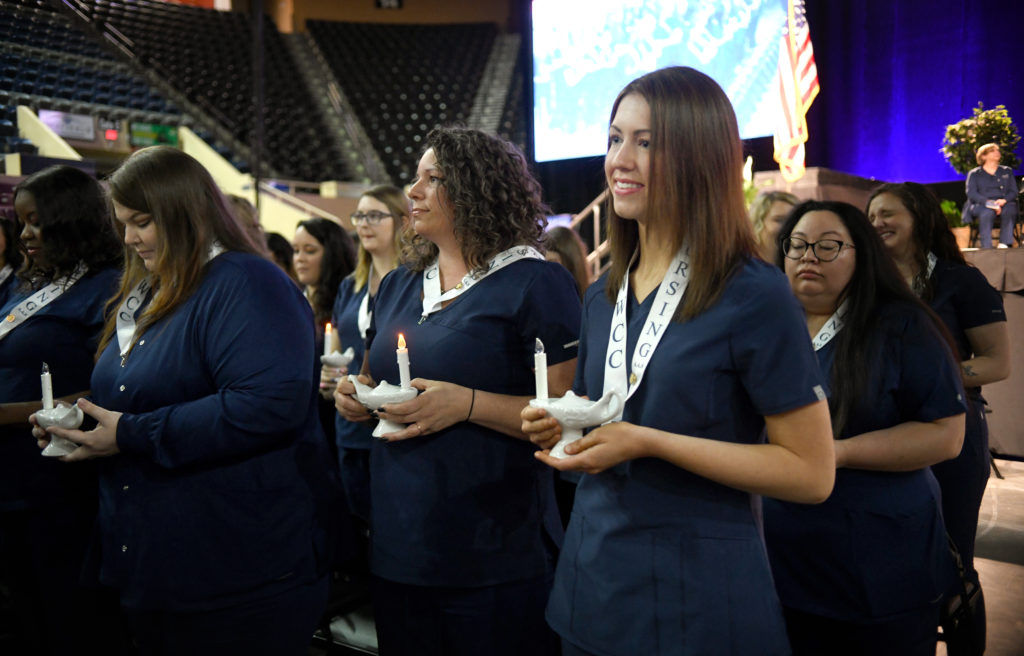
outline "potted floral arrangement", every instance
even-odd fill
[[[958,245],[962,249],[968,247],[969,243],[970,226],[966,225],[962,222],[962,214],[961,210],[953,200],[943,199],[940,204],[943,213],[951,230],[955,237]]]
[[[1008,114],[1004,105],[998,105],[993,109],[985,110],[981,102],[973,110],[973,115],[947,127],[943,141],[941,152],[952,167],[960,174],[965,176],[969,171],[977,166],[975,156],[978,148],[987,143],[998,144],[1002,153],[1002,164],[1016,170],[1021,163],[1015,152],[1020,139],[1017,128]]]

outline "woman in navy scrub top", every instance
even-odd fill
[[[538,249],[545,220],[539,185],[528,172],[524,158],[513,145],[474,129],[440,128],[430,132],[410,190],[413,238],[403,266],[384,278],[377,293],[363,369],[373,380],[399,383],[395,349],[399,333],[408,344],[413,387],[423,391],[414,401],[384,406],[379,416],[408,426],[375,443],[371,455],[371,570],[374,576],[374,608],[381,655],[549,654],[558,644],[544,622],[543,612],[562,531],[554,496],[552,472],[533,458],[534,447],[520,430],[519,412],[535,394],[534,355],[537,338],[546,346],[550,393],[560,396],[569,386],[574,371],[579,323],[579,300],[573,279],[562,266],[545,261]],[[345,380],[339,387],[338,407],[349,420],[367,419],[366,411],[349,396],[354,388]]]
[[[4,228],[5,242],[25,250],[24,268],[11,274],[9,294],[0,308],[0,407],[0,577],[10,591],[14,610],[10,654],[65,654],[80,651],[117,653],[116,600],[99,598],[93,581],[80,583],[82,566],[92,532],[97,507],[96,466],[72,468],[52,458],[40,456],[28,417],[41,408],[40,370],[44,361],[50,367],[54,398],[72,402],[88,390],[105,303],[116,291],[120,250],[101,185],[87,173],[67,165],[42,170],[19,183],[14,191],[14,206],[21,234]],[[42,306],[35,295],[46,289],[52,301]],[[6,259],[7,265],[20,263],[21,256]]]
[[[979,147],[976,154],[976,160],[979,166],[969,171],[966,180],[967,201],[963,214],[965,221],[972,222],[977,219],[979,227],[978,233],[982,248],[992,248],[992,229],[996,216],[1000,218],[1000,247],[1012,246],[1014,242],[1013,230],[1019,214],[1017,203],[1018,192],[1017,183],[1012,171],[1009,167],[1000,165],[1001,153],[998,144],[988,143]]]
[[[363,193],[350,219],[359,239],[355,271],[341,282],[336,295],[332,317],[333,328],[333,349],[343,352],[351,346],[355,357],[346,368],[322,367],[321,390],[326,389],[332,395],[340,378],[349,372],[360,372],[364,356],[366,332],[369,327],[373,301],[383,277],[397,266],[401,245],[401,236],[408,220],[408,201],[401,189],[391,185],[377,185]],[[363,422],[350,422],[335,412],[335,430],[342,480],[351,512],[363,522],[369,522],[370,493],[369,488],[369,455],[373,441],[372,428]]]
[[[954,340],[968,407],[964,445],[958,458],[932,466],[942,492],[942,507],[946,527],[961,556],[968,576],[976,585],[980,584],[973,562],[979,511],[989,475],[990,463],[985,401],[981,394],[982,385],[1005,379],[1010,374],[1010,338],[1001,296],[978,270],[967,264],[949,229],[938,200],[926,187],[916,183],[885,184],[874,191],[868,205],[868,216],[881,237],[886,250],[909,285],[939,315]],[[984,597],[978,603],[973,630],[957,636],[944,636],[950,655],[984,653],[985,637]]]
[[[0,306],[4,305],[12,289],[17,288],[18,278],[16,273],[22,263],[22,258],[19,248],[18,229],[16,221],[5,217],[0,217]]]
[[[954,573],[941,514],[939,489],[929,466],[956,457],[960,450],[965,426],[963,386],[940,320],[911,293],[884,250],[879,236],[861,211],[846,203],[809,201],[795,207],[780,233],[778,260],[805,310],[807,331],[812,336],[819,361],[829,378],[837,473],[834,492],[822,505],[802,506],[771,499],[765,501],[765,533],[778,591],[783,604],[794,655],[935,655],[939,602]]]
[[[325,507],[336,484],[316,414],[313,322],[307,301],[281,270],[266,259],[233,215],[209,174],[193,158],[171,147],[153,147],[136,152],[110,177],[110,197],[125,246],[126,268],[118,295],[107,318],[92,379],[92,400],[77,403],[99,423],[91,432],[51,430],[81,444],[65,461],[100,458],[99,579],[116,589],[133,638],[142,654],[305,654],[327,594],[327,523],[334,509]]]
[[[781,273],[759,258],[743,202],[741,147],[734,112],[725,94],[713,80],[691,68],[671,67],[643,76],[623,89],[612,108],[605,172],[612,200],[608,217],[613,267],[586,294],[575,391],[595,399],[611,389],[630,393],[621,420],[600,426],[566,449],[570,456],[560,461],[543,452],[537,458],[557,469],[583,471],[547,611],[548,622],[563,638],[563,654],[630,655],[789,654],[789,645],[761,534],[760,494],[813,503],[825,499],[832,487],[834,464],[823,384],[797,305]],[[524,428],[538,444],[549,448],[559,434],[557,421],[532,408],[523,410]],[[654,335],[664,335],[654,348],[649,341]]]

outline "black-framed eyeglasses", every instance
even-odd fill
[[[367,224],[370,225],[379,225],[385,218],[392,217],[392,214],[378,211],[370,211],[365,213],[357,212],[353,213],[350,218],[353,225]]]
[[[790,237],[782,241],[782,246],[785,257],[795,260],[801,259],[809,247],[817,259],[824,262],[830,262],[837,258],[844,247],[854,248],[854,244],[832,239],[823,239],[816,242],[810,242],[797,237]]]

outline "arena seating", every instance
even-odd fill
[[[372,24],[309,20],[306,27],[320,49],[394,181],[403,184],[412,178],[425,134],[435,125],[466,122],[497,30],[496,24],[488,23],[437,25]]]
[[[155,70],[193,102],[209,113],[244,143],[251,143],[253,126],[252,43],[250,19],[247,15],[144,0],[123,3],[106,0],[84,0],[94,24],[102,30],[112,27],[128,39],[135,54],[143,64]],[[269,18],[265,18],[265,99],[264,148],[275,169],[287,177],[310,181],[347,179],[340,156],[322,136],[326,128],[299,76],[280,35]]]

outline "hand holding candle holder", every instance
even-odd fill
[[[355,358],[354,349],[350,346],[343,352],[334,351],[328,354],[326,353],[320,357],[321,364],[327,366],[340,368],[345,367]]]
[[[555,399],[534,399],[530,401],[530,406],[542,409],[558,421],[562,429],[562,437],[550,451],[551,458],[566,458],[565,445],[582,438],[582,429],[602,424],[618,416],[622,412],[623,404],[620,394],[610,390],[596,402],[576,396],[570,389],[563,397]]]
[[[356,388],[355,398],[366,407],[372,411],[390,403],[399,403],[413,399],[418,395],[418,390],[411,387],[396,386],[383,381],[376,387],[367,386],[358,381],[356,375],[348,375],[349,379]],[[384,434],[396,432],[404,429],[405,425],[385,420],[381,420],[373,431],[372,436],[379,438]]]
[[[43,408],[33,415],[40,427],[44,429],[53,426],[69,429],[76,429],[81,426],[85,416],[77,405],[69,405],[63,402],[55,407],[53,401],[52,380],[48,365],[43,363],[41,378],[42,398]],[[42,456],[57,457],[68,455],[78,447],[74,442],[51,434],[49,443],[42,452]]]

